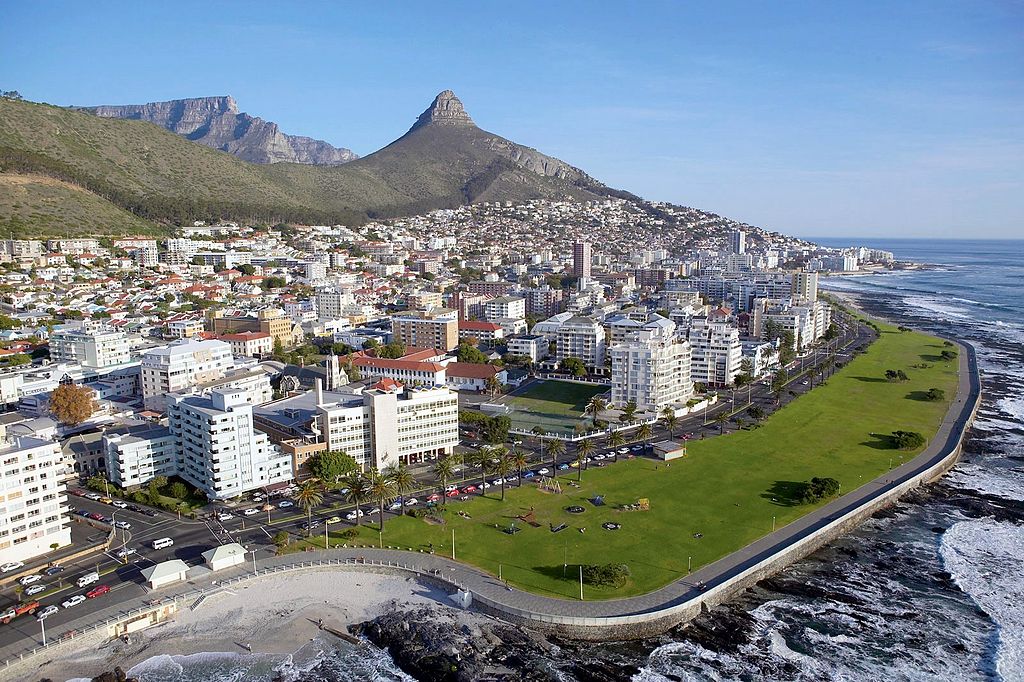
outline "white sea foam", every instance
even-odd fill
[[[1016,501],[1024,501],[1024,472],[1014,469],[997,469],[991,466],[987,466],[971,463],[961,463],[946,476],[944,482],[950,486],[979,493]]]
[[[951,317],[961,319],[970,319],[969,311],[961,307],[944,304],[932,297],[922,296],[907,296],[903,299],[907,305],[914,309],[930,311],[944,317]]]
[[[940,550],[943,563],[955,582],[998,626],[998,651],[996,665],[997,672],[1005,680],[1023,679],[1024,673],[1024,570],[1020,558],[1024,553],[1024,527],[987,519],[957,522],[943,534]]]

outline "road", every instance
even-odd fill
[[[283,530],[295,537],[304,537],[305,515],[295,507],[245,516],[238,513],[253,503],[240,505],[229,520],[219,522],[212,513],[208,518],[195,520],[160,511],[153,517],[69,494],[70,502],[78,508],[131,523],[130,530],[118,529],[110,551],[65,564],[63,573],[43,580],[51,589],[36,597],[44,607],[53,604],[58,606],[72,595],[83,594],[96,585],[78,588],[74,581],[93,570],[102,574],[99,583],[111,586],[110,593],[49,616],[44,623],[49,634],[61,634],[68,623],[81,618],[92,609],[106,608],[144,597],[147,593],[140,571],[162,561],[179,558],[189,565],[202,564],[202,552],[227,542],[238,542],[255,552],[256,559],[268,559],[274,555],[273,534]],[[680,420],[674,435],[686,434],[690,438],[714,437],[723,429],[713,420],[720,411],[739,417],[747,407],[748,392],[740,388],[736,393],[736,404],[729,398],[701,413]],[[30,646],[41,637],[41,627],[35,618],[25,614],[7,625],[0,625],[0,649]],[[838,321],[841,334],[834,344],[840,349],[836,360],[845,362],[852,352],[869,344],[875,336],[870,329],[845,318]],[[787,367],[791,380],[782,398],[783,405],[814,387],[803,383],[802,374],[823,359],[811,353],[796,360]],[[328,492],[311,517],[321,523],[312,533],[323,532],[326,518],[337,515],[343,517],[354,508],[339,492]],[[421,505],[428,494],[440,491],[428,464],[411,468],[418,486],[406,496],[418,498]],[[776,399],[765,379],[750,386],[749,405],[758,405],[767,413],[776,408]],[[527,454],[533,471],[553,464],[534,439],[525,439],[520,448]],[[13,584],[7,583],[0,592],[0,612],[19,601]],[[479,484],[479,473],[463,465],[454,484]],[[154,551],[151,542],[165,536],[175,541],[172,547]],[[668,432],[658,423],[650,440],[655,442],[669,438]],[[563,466],[575,461],[575,454],[570,449],[557,461]],[[127,560],[119,559],[115,553],[125,547],[137,550]],[[362,504],[366,519],[373,520],[374,505]],[[346,520],[330,527],[334,532],[351,526],[353,522]],[[595,466],[613,465],[614,460],[594,461]],[[725,431],[737,429],[736,424],[726,423]],[[610,453],[608,449],[598,449],[595,454]],[[392,516],[401,512],[384,512]]]

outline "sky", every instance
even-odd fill
[[[1024,3],[1019,0],[843,2],[530,2],[523,0],[427,3],[417,2],[63,2],[0,0],[0,89],[18,91],[27,99],[61,105],[121,104],[231,94],[242,111],[276,122],[284,132],[312,136],[366,155],[401,136],[441,89],[453,89],[480,127],[578,166],[605,183],[652,199],[693,206],[763,227],[800,236],[1024,238]]]

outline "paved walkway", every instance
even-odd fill
[[[552,598],[508,588],[498,579],[475,568],[438,555],[386,549],[350,548],[292,554],[259,560],[259,572],[300,562],[352,560],[357,571],[359,560],[412,566],[417,572],[431,574],[459,589],[466,589],[494,604],[515,611],[527,611],[539,617],[608,618],[655,613],[706,596],[706,591],[724,583],[828,525],[833,521],[863,506],[942,462],[958,449],[982,392],[974,348],[967,344],[960,344],[958,392],[938,431],[923,452],[912,460],[741,549],[694,572],[685,578],[647,594],[616,600],[583,601]],[[116,605],[61,627],[60,632],[84,628],[99,621],[121,616],[144,605],[142,600]],[[216,587],[202,581],[193,586],[178,585],[153,593],[152,597],[172,597],[197,588]],[[19,644],[0,649],[0,660],[13,656],[34,646],[28,639]],[[243,565],[216,575],[221,580],[251,573],[250,564]],[[8,627],[27,627],[26,635],[37,633],[38,624],[20,619]],[[702,581],[706,589],[696,587]]]

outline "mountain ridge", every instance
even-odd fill
[[[316,165],[341,165],[359,157],[349,149],[336,147],[324,141],[304,136],[284,134],[276,123],[240,111],[234,97],[226,96],[178,99],[134,105],[101,105],[75,108],[100,117],[148,121],[182,136],[191,141],[232,154],[245,161],[264,164],[288,162]]]

